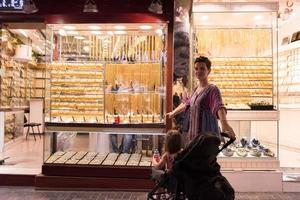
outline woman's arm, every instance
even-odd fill
[[[171,118],[176,115],[184,111],[187,105],[186,103],[182,102],[179,106],[174,109],[173,111],[166,113],[166,117],[169,118]]]
[[[226,109],[223,107],[222,107],[217,111],[218,115],[221,125],[221,131],[227,134],[229,137],[234,139],[236,137],[234,131],[230,125],[229,124],[226,117]]]

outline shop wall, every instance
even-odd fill
[[[279,130],[280,136],[279,135],[280,140],[280,144],[283,148],[286,147],[290,147],[295,149],[293,150],[297,150],[300,151],[300,128],[299,124],[300,114],[300,109],[281,109],[280,112]]]
[[[282,45],[281,44],[283,38],[289,36],[291,39],[292,34],[295,32],[300,31],[300,26],[299,22],[300,18],[300,2],[298,3],[297,1],[297,5],[294,6],[293,10],[293,14],[288,17],[287,20],[285,20],[279,19],[278,24],[279,24],[278,35],[278,44],[279,50]]]

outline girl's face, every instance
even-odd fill
[[[208,78],[208,76],[210,72],[210,69],[209,71],[205,63],[203,62],[197,62],[197,64],[196,62],[194,66],[195,74],[196,78],[201,81],[203,80],[207,80]]]

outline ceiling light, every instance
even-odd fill
[[[67,34],[72,35],[77,35],[79,33],[76,31],[67,31]]]
[[[201,16],[200,20],[201,19],[203,21],[207,21],[209,17],[207,15]]]
[[[26,14],[30,14],[38,12],[38,9],[35,4],[33,0],[24,0],[23,10]]]
[[[74,36],[74,38],[80,40],[84,40],[86,38],[82,36]]]
[[[121,25],[117,25],[113,27],[115,28],[114,29],[122,30],[126,29],[126,27]]]
[[[100,35],[102,33],[99,31],[91,31],[92,34],[96,35]]]
[[[149,11],[156,14],[163,14],[163,6],[161,0],[152,0],[152,1],[149,7],[148,8]]]
[[[75,28],[76,27],[67,25],[63,27],[64,29],[71,30],[75,30]]]
[[[107,34],[111,35],[115,35],[114,34],[112,31],[108,31]]]
[[[148,30],[152,28],[152,26],[148,25],[143,25],[139,26],[139,28],[144,30]]]
[[[126,34],[126,31],[114,31],[115,34],[118,34],[123,35],[121,34]]]
[[[256,20],[261,20],[263,17],[261,15],[257,15],[253,18]]]
[[[90,29],[93,30],[98,30],[102,29],[98,26],[92,25],[87,27]]]
[[[163,34],[163,31],[161,29],[157,29],[156,31],[155,29],[156,34],[161,35]]]
[[[83,12],[88,13],[95,13],[99,12],[97,6],[96,2],[93,0],[86,0],[86,3],[85,1]]]
[[[67,34],[65,30],[61,29],[58,31],[59,35],[64,36],[68,35]]]
[[[89,43],[92,42],[88,40],[84,40],[83,43]]]

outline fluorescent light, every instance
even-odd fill
[[[121,25],[117,25],[113,27],[115,28],[114,29],[122,30],[126,29],[126,27]]]
[[[202,15],[200,19],[203,21],[206,21],[210,18],[206,15],[203,16]]]
[[[253,18],[256,20],[261,20],[263,17],[261,15],[257,15]]]
[[[75,28],[76,27],[67,25],[63,27],[66,29],[69,30],[75,30]]]
[[[126,34],[126,31],[114,31],[115,34]]]
[[[89,43],[92,42],[88,40],[84,40],[83,43]]]
[[[27,34],[24,30],[20,29],[18,31],[24,36],[27,38],[29,36]]]
[[[91,25],[87,27],[90,29],[93,30],[100,30],[101,28],[99,26]]]
[[[99,31],[91,31],[92,34],[96,35],[100,35],[102,33]]]
[[[74,36],[74,38],[80,40],[84,40],[86,38],[82,36]]]
[[[111,31],[106,32],[110,35],[114,35],[115,34]]]
[[[148,25],[143,25],[139,26],[141,28],[139,29],[147,30],[152,29],[152,26]]]

